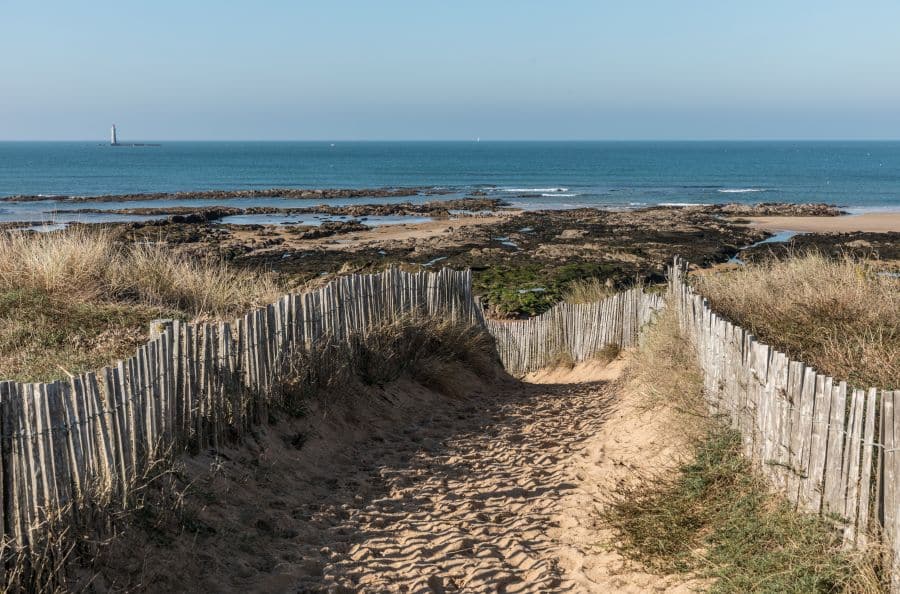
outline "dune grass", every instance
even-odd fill
[[[323,341],[316,349],[299,351],[288,355],[289,368],[279,380],[275,400],[289,412],[303,407],[310,397],[320,394],[335,395],[353,386],[381,386],[405,376],[439,392],[450,395],[459,395],[463,388],[459,383],[459,369],[465,369],[483,378],[493,378],[500,366],[493,344],[493,338],[479,326],[438,319],[405,316],[352,337],[350,344]]]
[[[765,481],[742,455],[740,435],[729,429],[715,425],[697,444],[692,460],[680,468],[676,477],[648,479],[636,487],[620,489],[605,516],[622,538],[621,545],[626,554],[658,572],[691,572],[713,580],[710,592],[881,592],[882,588],[872,567],[856,554],[841,550],[840,532],[824,518],[796,512],[787,501],[769,494]]]
[[[272,275],[236,269],[218,260],[198,260],[178,254],[162,244],[123,244],[116,242],[110,233],[78,227],[66,231],[42,233],[14,232],[0,236],[0,290],[35,290],[70,300],[93,301],[113,301],[179,309],[189,316],[222,316],[235,315],[254,305],[272,300],[279,295],[279,288]]]
[[[596,277],[580,279],[570,282],[562,294],[562,300],[567,303],[578,304],[591,303],[605,299],[615,294],[616,292],[615,288]]]
[[[68,300],[37,289],[19,289],[0,292],[0,379],[32,382],[47,381],[64,377],[66,372],[73,373],[96,369],[110,362],[133,354],[136,347],[146,341],[149,323],[152,319],[182,317],[181,312],[141,305]]]
[[[674,416],[670,429],[685,439],[684,461],[675,471],[656,471],[618,485],[601,513],[602,520],[615,531],[620,552],[659,574],[680,573],[707,580],[710,592],[882,592],[873,553],[872,558],[841,549],[840,532],[824,517],[797,512],[786,499],[773,494],[765,480],[742,455],[740,435],[707,414],[702,396],[703,382],[691,346],[680,334],[674,312],[666,311],[648,333],[627,374],[629,389],[636,389],[645,396],[647,409],[670,407],[683,414]]]
[[[160,317],[188,319],[232,317],[255,305],[271,302],[282,292],[272,275],[233,268],[218,260],[198,260],[183,256],[160,244],[148,245],[121,244],[108,232],[76,227],[65,231],[44,233],[13,232],[0,235],[0,379],[15,379],[21,381],[45,381],[96,368],[132,353],[135,347],[146,340],[149,320]]]
[[[690,430],[693,436],[705,431],[708,423],[703,397],[703,384],[702,375],[697,365],[692,345],[680,334],[678,320],[673,310],[667,309],[661,312],[647,332],[642,337],[641,346],[634,352],[627,372],[628,388],[642,395],[647,408],[669,406],[686,416],[684,420],[685,430]]]
[[[749,265],[731,272],[699,275],[693,281],[700,292],[709,298],[714,310],[753,332],[758,338],[828,374],[862,388],[871,386],[887,389],[900,389],[900,279],[877,274],[878,268],[871,262],[854,260],[849,257],[832,259],[817,253],[808,253],[790,258]]]

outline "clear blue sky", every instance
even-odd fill
[[[196,0],[112,1],[0,0],[0,139],[101,139],[115,121],[124,139],[601,139],[900,138],[900,0],[703,0],[453,0],[320,0]]]

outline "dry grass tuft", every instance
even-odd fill
[[[282,408],[295,414],[303,412],[309,398],[323,394],[338,395],[359,384],[381,386],[404,376],[411,378],[430,388],[447,395],[461,395],[465,388],[461,371],[473,373],[482,378],[491,378],[497,374],[499,367],[492,337],[477,326],[441,320],[408,316],[356,336],[349,345],[321,339],[316,349],[287,354],[288,368],[279,380],[276,399]]]
[[[90,232],[81,227],[64,232],[33,233],[16,231],[0,235],[0,290],[30,289],[51,294],[65,294],[71,298],[94,299],[107,294],[108,285],[105,281],[120,251],[106,232]]]
[[[606,345],[592,355],[592,359],[599,362],[606,363],[612,362],[614,360],[622,354],[622,347],[617,344],[610,343]]]
[[[603,300],[615,294],[616,292],[615,288],[605,283],[595,276],[594,278],[580,279],[570,282],[566,288],[562,296],[562,300],[567,303],[578,304],[591,303]]]
[[[900,279],[877,274],[877,269],[869,262],[853,260],[849,257],[830,259],[818,253],[809,253],[784,260],[750,265],[735,271],[696,277],[694,281],[699,291],[708,298],[716,311],[749,330],[762,340],[828,374],[863,388],[871,386],[887,389],[900,389]]]
[[[770,486],[741,453],[741,436],[705,414],[701,379],[691,345],[681,337],[673,311],[666,311],[649,331],[629,368],[627,388],[646,396],[648,409],[671,405],[684,414],[674,416],[669,428],[687,445],[685,461],[675,472],[654,471],[617,484],[600,516],[616,532],[621,553],[657,573],[687,573],[694,577],[711,578],[710,592],[882,592],[876,555],[867,556],[842,550],[839,530],[826,518],[797,512],[787,500],[771,494]]]
[[[730,429],[715,427],[698,443],[692,461],[682,466],[675,477],[653,477],[634,487],[620,487],[603,516],[621,537],[621,549],[628,556],[659,572],[690,572],[716,579],[709,591],[725,593],[764,592],[882,592],[882,585],[870,559],[841,549],[840,531],[825,518],[796,512],[786,500],[770,495],[765,481],[742,455],[740,435]]]
[[[571,370],[575,368],[576,362],[571,354],[567,351],[562,350],[555,353],[549,358],[549,362],[547,366],[550,369],[562,369]]]
[[[133,353],[135,347],[145,341],[149,321],[155,318],[227,318],[241,313],[253,306],[271,302],[282,293],[272,275],[233,268],[220,261],[201,261],[183,256],[162,245],[125,245],[116,242],[110,233],[77,227],[65,231],[42,233],[14,232],[0,235],[0,378],[24,381],[45,381],[96,368]]]
[[[33,290],[75,301],[113,301],[179,309],[190,316],[225,316],[238,314],[251,306],[271,301],[279,295],[279,288],[271,275],[235,269],[220,261],[199,261],[174,252],[163,245],[126,245],[117,243],[109,232],[91,230],[79,227],[59,232],[38,233],[12,232],[0,236],[0,291]]]
[[[239,315],[251,307],[271,302],[277,299],[283,292],[271,275],[234,268],[221,261],[200,261],[184,257],[159,244],[132,246],[122,252],[110,272],[108,281],[117,295],[130,296],[145,304],[174,308],[199,316],[227,317]]]
[[[697,426],[692,428],[704,431],[707,416],[702,393],[703,380],[691,345],[680,333],[675,311],[668,309],[660,313],[653,325],[643,336],[641,345],[634,354],[626,376],[630,390],[643,396],[647,408],[666,406],[694,418],[690,423]]]

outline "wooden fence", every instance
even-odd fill
[[[775,487],[802,510],[827,515],[841,523],[845,547],[865,548],[871,535],[879,535],[893,551],[892,592],[900,592],[900,573],[897,562],[900,552],[900,391],[850,388],[845,382],[829,377],[759,341],[747,331],[715,314],[704,297],[695,293],[687,282],[684,263],[677,259],[669,274],[670,307],[676,310],[682,331],[694,343],[704,379],[706,396],[711,412],[728,416],[732,427],[742,434],[744,454],[754,461]]]
[[[640,329],[664,306],[663,295],[646,293],[638,287],[612,296],[599,302],[582,304],[559,303],[542,315],[526,320],[503,321],[499,320],[485,320],[486,329],[494,336],[498,352],[506,370],[517,375],[540,369],[552,364],[559,356],[567,356],[577,362],[589,359],[608,345],[627,347],[637,344]]]
[[[216,446],[267,419],[275,384],[289,363],[284,355],[314,348],[327,341],[343,343],[401,316],[416,314],[484,324],[495,339],[500,357],[509,373],[519,374],[545,367],[563,352],[576,361],[586,360],[609,344],[625,347],[636,345],[640,331],[665,304],[662,296],[633,289],[593,304],[560,304],[535,319],[516,321],[485,320],[471,293],[471,271],[408,274],[392,269],[381,274],[340,277],[318,291],[286,296],[231,323],[168,323],[130,358],[96,372],[49,383],[0,382],[0,526],[4,540],[26,547],[54,512],[76,513],[83,494],[99,491],[125,502],[131,485],[163,451]],[[853,389],[760,342],[743,329],[717,316],[686,281],[683,262],[670,268],[669,306],[676,310],[682,330],[695,346],[711,411],[726,416],[743,437],[744,453],[758,465],[776,488],[803,510],[834,516],[842,525],[845,546],[863,548],[874,534],[894,548],[893,591],[900,592],[900,571],[896,570],[900,539],[900,391]]]
[[[471,272],[446,269],[433,273],[407,274],[393,268],[381,274],[340,277],[318,291],[284,296],[277,303],[255,310],[232,323],[170,323],[131,357],[112,366],[52,383],[0,382],[0,474],[0,525],[5,538],[19,547],[32,543],[51,513],[75,513],[82,494],[99,491],[109,494],[112,500],[126,501],[128,488],[163,450],[217,446],[223,439],[238,437],[254,423],[267,420],[272,387],[287,362],[285,354],[319,345],[322,341],[344,341],[403,315],[419,314],[472,322],[480,321],[481,314],[471,294]]]

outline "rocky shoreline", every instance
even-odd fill
[[[835,205],[823,203],[769,203],[763,202],[754,204],[732,203],[704,205],[696,205],[680,207],[653,207],[657,208],[679,208],[687,210],[732,217],[791,216],[809,217],[820,216],[834,217],[849,214]]]
[[[747,262],[757,262],[772,258],[781,259],[812,250],[837,258],[847,255],[856,258],[875,259],[883,261],[896,261],[900,265],[900,232],[877,233],[865,232],[851,232],[849,233],[799,233],[783,242],[759,244],[741,251],[740,258]]]
[[[99,196],[45,195],[15,195],[0,198],[0,202],[18,202],[53,201],[74,203],[83,202],[106,202],[158,200],[222,200],[256,198],[311,199],[368,198],[389,198],[396,197],[444,195],[452,193],[450,189],[434,187],[405,187],[393,188],[385,188],[353,189],[349,188],[337,189],[311,189],[283,188],[165,192],[97,195]]]
[[[113,209],[83,208],[61,211],[52,211],[68,214],[107,214],[169,217],[170,222],[185,223],[213,222],[229,216],[276,214],[288,216],[312,214],[316,215],[360,217],[375,216],[428,216],[434,218],[448,217],[455,214],[495,212],[501,210],[509,209],[508,203],[500,199],[476,198],[459,199],[429,202],[422,204],[415,204],[408,202],[393,204],[371,204],[336,206],[323,204],[315,206],[295,208],[207,206],[149,207]]]
[[[618,210],[586,208],[568,210],[512,211],[500,200],[484,198],[414,204],[333,206],[323,205],[299,209],[214,207],[196,208],[123,209],[115,212],[166,217],[156,220],[125,223],[72,223],[76,226],[107,229],[123,242],[164,243],[187,256],[222,258],[241,268],[272,271],[289,279],[291,284],[315,283],[340,272],[374,272],[389,266],[417,269],[444,266],[473,269],[476,291],[497,314],[513,317],[539,313],[561,298],[571,281],[595,277],[612,287],[623,288],[638,282],[661,283],[666,267],[677,254],[700,268],[723,263],[736,256],[746,261],[787,254],[794,250],[818,249],[830,254],[847,253],[900,260],[900,233],[802,234],[782,244],[753,245],[773,234],[749,223],[747,217],[780,213],[786,216],[833,216],[838,208],[827,205],[726,205]],[[267,214],[349,216],[351,220],[325,221],[318,225],[288,224],[251,225],[222,223],[222,218],[235,214]],[[428,215],[432,220],[426,223],[368,227],[364,216]]]

